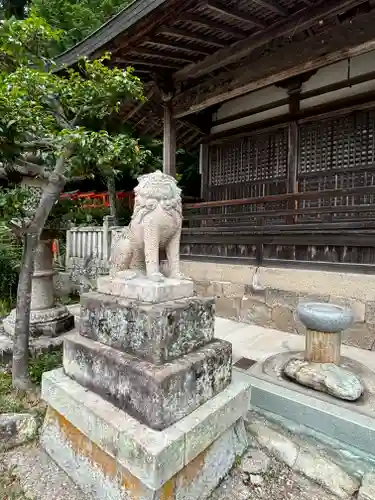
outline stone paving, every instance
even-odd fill
[[[286,466],[282,464],[274,458],[270,457],[260,450],[252,450],[248,455],[244,457],[241,464],[226,478],[211,496],[209,500],[334,500],[337,498],[329,493],[321,487],[301,475],[294,472]]]

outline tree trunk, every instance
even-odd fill
[[[31,222],[26,229],[24,237],[24,246],[21,271],[20,272],[17,294],[16,317],[12,371],[12,379],[13,387],[24,390],[30,386],[30,380],[28,374],[28,352],[32,277],[34,266],[34,252],[36,248],[41,234],[51,210],[63,191],[66,181],[63,176],[66,159],[72,154],[73,146],[70,146],[62,156],[57,160],[55,168],[53,172],[50,176],[46,186],[43,190],[42,195],[34,216]]]
[[[29,339],[30,310],[31,302],[31,296],[32,276],[34,269],[34,254],[38,241],[38,234],[24,235],[24,242],[23,253],[18,285],[16,311],[16,318],[13,347],[12,376],[13,387],[21,390],[25,390],[30,387],[31,383],[28,373]]]
[[[112,173],[108,175],[107,180],[107,187],[109,195],[110,210],[110,214],[113,218],[113,223],[117,226],[119,222],[118,219],[118,211],[116,193],[115,181],[115,177],[113,173]]]

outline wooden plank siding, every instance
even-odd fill
[[[350,110],[345,114],[311,118],[302,122],[294,121],[263,131],[253,131],[244,136],[209,145],[208,181],[204,191],[204,203],[186,205],[181,251],[183,256],[189,258],[216,258],[248,260],[258,264],[285,263],[321,267],[348,268],[375,272],[375,106],[368,109]]]

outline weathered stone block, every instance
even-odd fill
[[[329,301],[330,303],[350,308],[353,313],[354,317],[354,322],[358,323],[362,323],[365,321],[366,305],[364,302],[359,300],[337,296],[331,295]]]
[[[268,306],[272,308],[276,306],[282,306],[287,307],[293,310],[297,307],[298,303],[305,302],[329,302],[329,294],[322,294],[304,293],[302,292],[271,288],[266,288],[266,302]]]
[[[225,297],[232,298],[242,298],[244,295],[246,286],[243,284],[227,282],[223,282],[225,283],[222,283],[222,288],[223,294]]]
[[[266,304],[271,308],[281,305],[285,307],[289,307],[290,309],[294,309],[298,305],[299,299],[297,293],[291,291],[275,289],[271,288],[266,288]]]
[[[214,333],[214,314],[215,310],[214,299],[198,297],[194,297],[155,304],[140,303],[113,296],[92,292],[81,296],[81,309],[80,330],[81,334],[94,340],[150,361],[157,364],[161,364],[186,354],[200,347],[213,339]]]
[[[88,391],[65,375],[61,369],[43,374],[42,395],[49,405],[41,439],[42,446],[84,491],[92,493],[95,498],[111,500],[137,499],[142,500],[168,499],[173,500],[182,498],[188,500],[203,498],[214,488],[248,445],[242,417],[246,414],[250,395],[249,381],[235,371],[230,386],[188,416],[163,431],[155,431],[147,427],[92,392]]]
[[[270,320],[271,312],[270,308],[266,305],[263,296],[258,296],[246,295],[241,299],[240,318],[238,318],[242,321],[256,324],[262,326],[268,326]]]
[[[39,425],[37,417],[33,415],[25,413],[14,413],[10,414],[0,414],[0,452],[25,443],[35,438],[37,434]]]
[[[375,324],[375,302],[373,301],[369,302],[366,302],[365,307],[365,317],[364,319],[366,323],[368,323]]]
[[[159,282],[154,282],[144,277],[140,277],[129,280],[117,276],[113,277],[107,276],[98,277],[97,284],[97,288],[99,292],[106,294],[114,295],[129,299],[137,300],[143,302],[157,303],[194,296],[194,285],[193,281],[187,280],[180,280],[167,278],[163,281]]]
[[[238,457],[244,453],[248,443],[243,420],[238,421],[226,431],[199,456],[192,462],[184,466],[178,473],[156,490],[149,487],[141,481],[119,462],[104,452],[67,422],[50,410],[47,414],[46,421],[41,439],[42,446],[53,459],[84,492],[96,500],[199,500],[208,498],[211,493],[230,470]]]
[[[215,302],[216,309],[216,313],[220,316],[233,319],[238,319],[239,315],[240,305],[240,299],[236,298],[218,297]]]
[[[284,331],[293,333],[296,329],[294,317],[294,312],[290,308],[281,305],[277,305],[272,309],[271,316],[275,328]]]
[[[375,340],[375,330],[374,325],[363,323],[356,323],[350,328],[342,332],[342,344],[343,344],[370,350],[374,344]]]
[[[228,386],[231,379],[231,365],[232,345],[226,341],[216,340],[193,352],[164,365],[155,365],[79,335],[71,335],[64,341],[64,358],[63,363],[65,372],[80,384],[102,396],[150,427],[158,430],[163,429],[184,417]]]

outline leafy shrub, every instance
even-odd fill
[[[60,350],[41,354],[34,358],[31,358],[29,364],[29,373],[31,381],[35,384],[40,385],[43,373],[58,368],[62,366],[62,351]]]
[[[6,231],[0,229],[0,274],[1,278],[0,283],[0,316],[3,316],[7,314],[14,303],[16,298],[19,272],[22,255],[22,245]]]

